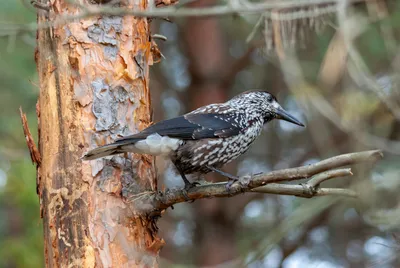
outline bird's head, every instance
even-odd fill
[[[305,126],[301,122],[284,110],[281,106],[277,101],[276,97],[270,93],[260,90],[255,90],[251,91],[247,91],[236,96],[230,101],[239,105],[248,112],[251,111],[257,114],[256,116],[262,116],[265,123],[274,119],[281,119],[300,126]]]

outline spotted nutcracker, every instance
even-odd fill
[[[182,116],[162,121],[150,126],[139,133],[119,139],[114,143],[93,149],[84,155],[83,159],[90,160],[106,156],[129,152],[154,155],[162,155],[170,157],[185,183],[185,191],[191,188],[197,183],[190,183],[185,174],[205,174],[211,172],[217,172],[229,178],[228,188],[238,178],[219,169],[225,164],[231,161],[247,151],[250,145],[260,134],[264,124],[274,119],[282,119],[300,126],[304,126],[301,122],[286,112],[279,104],[274,96],[266,91],[258,90],[255,91],[248,91],[236,96],[227,102],[207,105],[199,108]]]

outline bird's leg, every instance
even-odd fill
[[[182,191],[186,201],[189,201],[190,199],[187,194],[187,191],[196,186],[196,185],[200,185],[200,183],[196,182],[191,183],[186,177],[185,175],[178,166],[174,163],[175,166],[181,176],[182,180],[183,180],[185,185],[183,190]]]
[[[196,182],[192,182],[192,183],[186,178],[185,174],[178,169],[178,171],[180,174],[185,184],[185,187],[184,188],[186,191],[196,186],[196,185],[200,185],[200,183]]]
[[[233,183],[239,180],[240,179],[236,176],[223,171],[211,166],[207,166],[209,165],[205,166],[212,171],[221,174],[223,176],[227,177],[229,180],[226,186],[227,190],[229,191]]]

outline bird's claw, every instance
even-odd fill
[[[193,182],[191,183],[185,183],[185,187],[182,189],[182,193],[184,197],[185,201],[192,203],[196,200],[194,200],[190,199],[188,195],[187,195],[189,190],[196,187],[198,185],[199,185],[201,184],[197,182]]]
[[[231,187],[233,184],[234,183],[238,181],[238,179],[236,178],[232,179],[230,178],[226,185],[226,187],[225,185],[227,191],[230,192],[231,188]]]
[[[193,182],[191,183],[186,183],[184,189],[187,191],[201,184],[198,182]]]

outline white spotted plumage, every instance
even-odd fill
[[[186,157],[182,155],[177,155],[181,164],[184,168],[185,173],[189,174],[201,170],[199,171],[207,170],[204,166],[214,166],[219,167],[235,159],[248,150],[251,144],[259,135],[261,133],[263,122],[262,120],[257,120],[252,126],[246,129],[239,135],[226,138],[212,139],[207,140],[205,143],[201,143],[194,141],[186,141],[181,145],[182,149],[180,150],[186,150],[186,148],[191,148],[187,150],[192,150],[193,154],[192,156]]]

